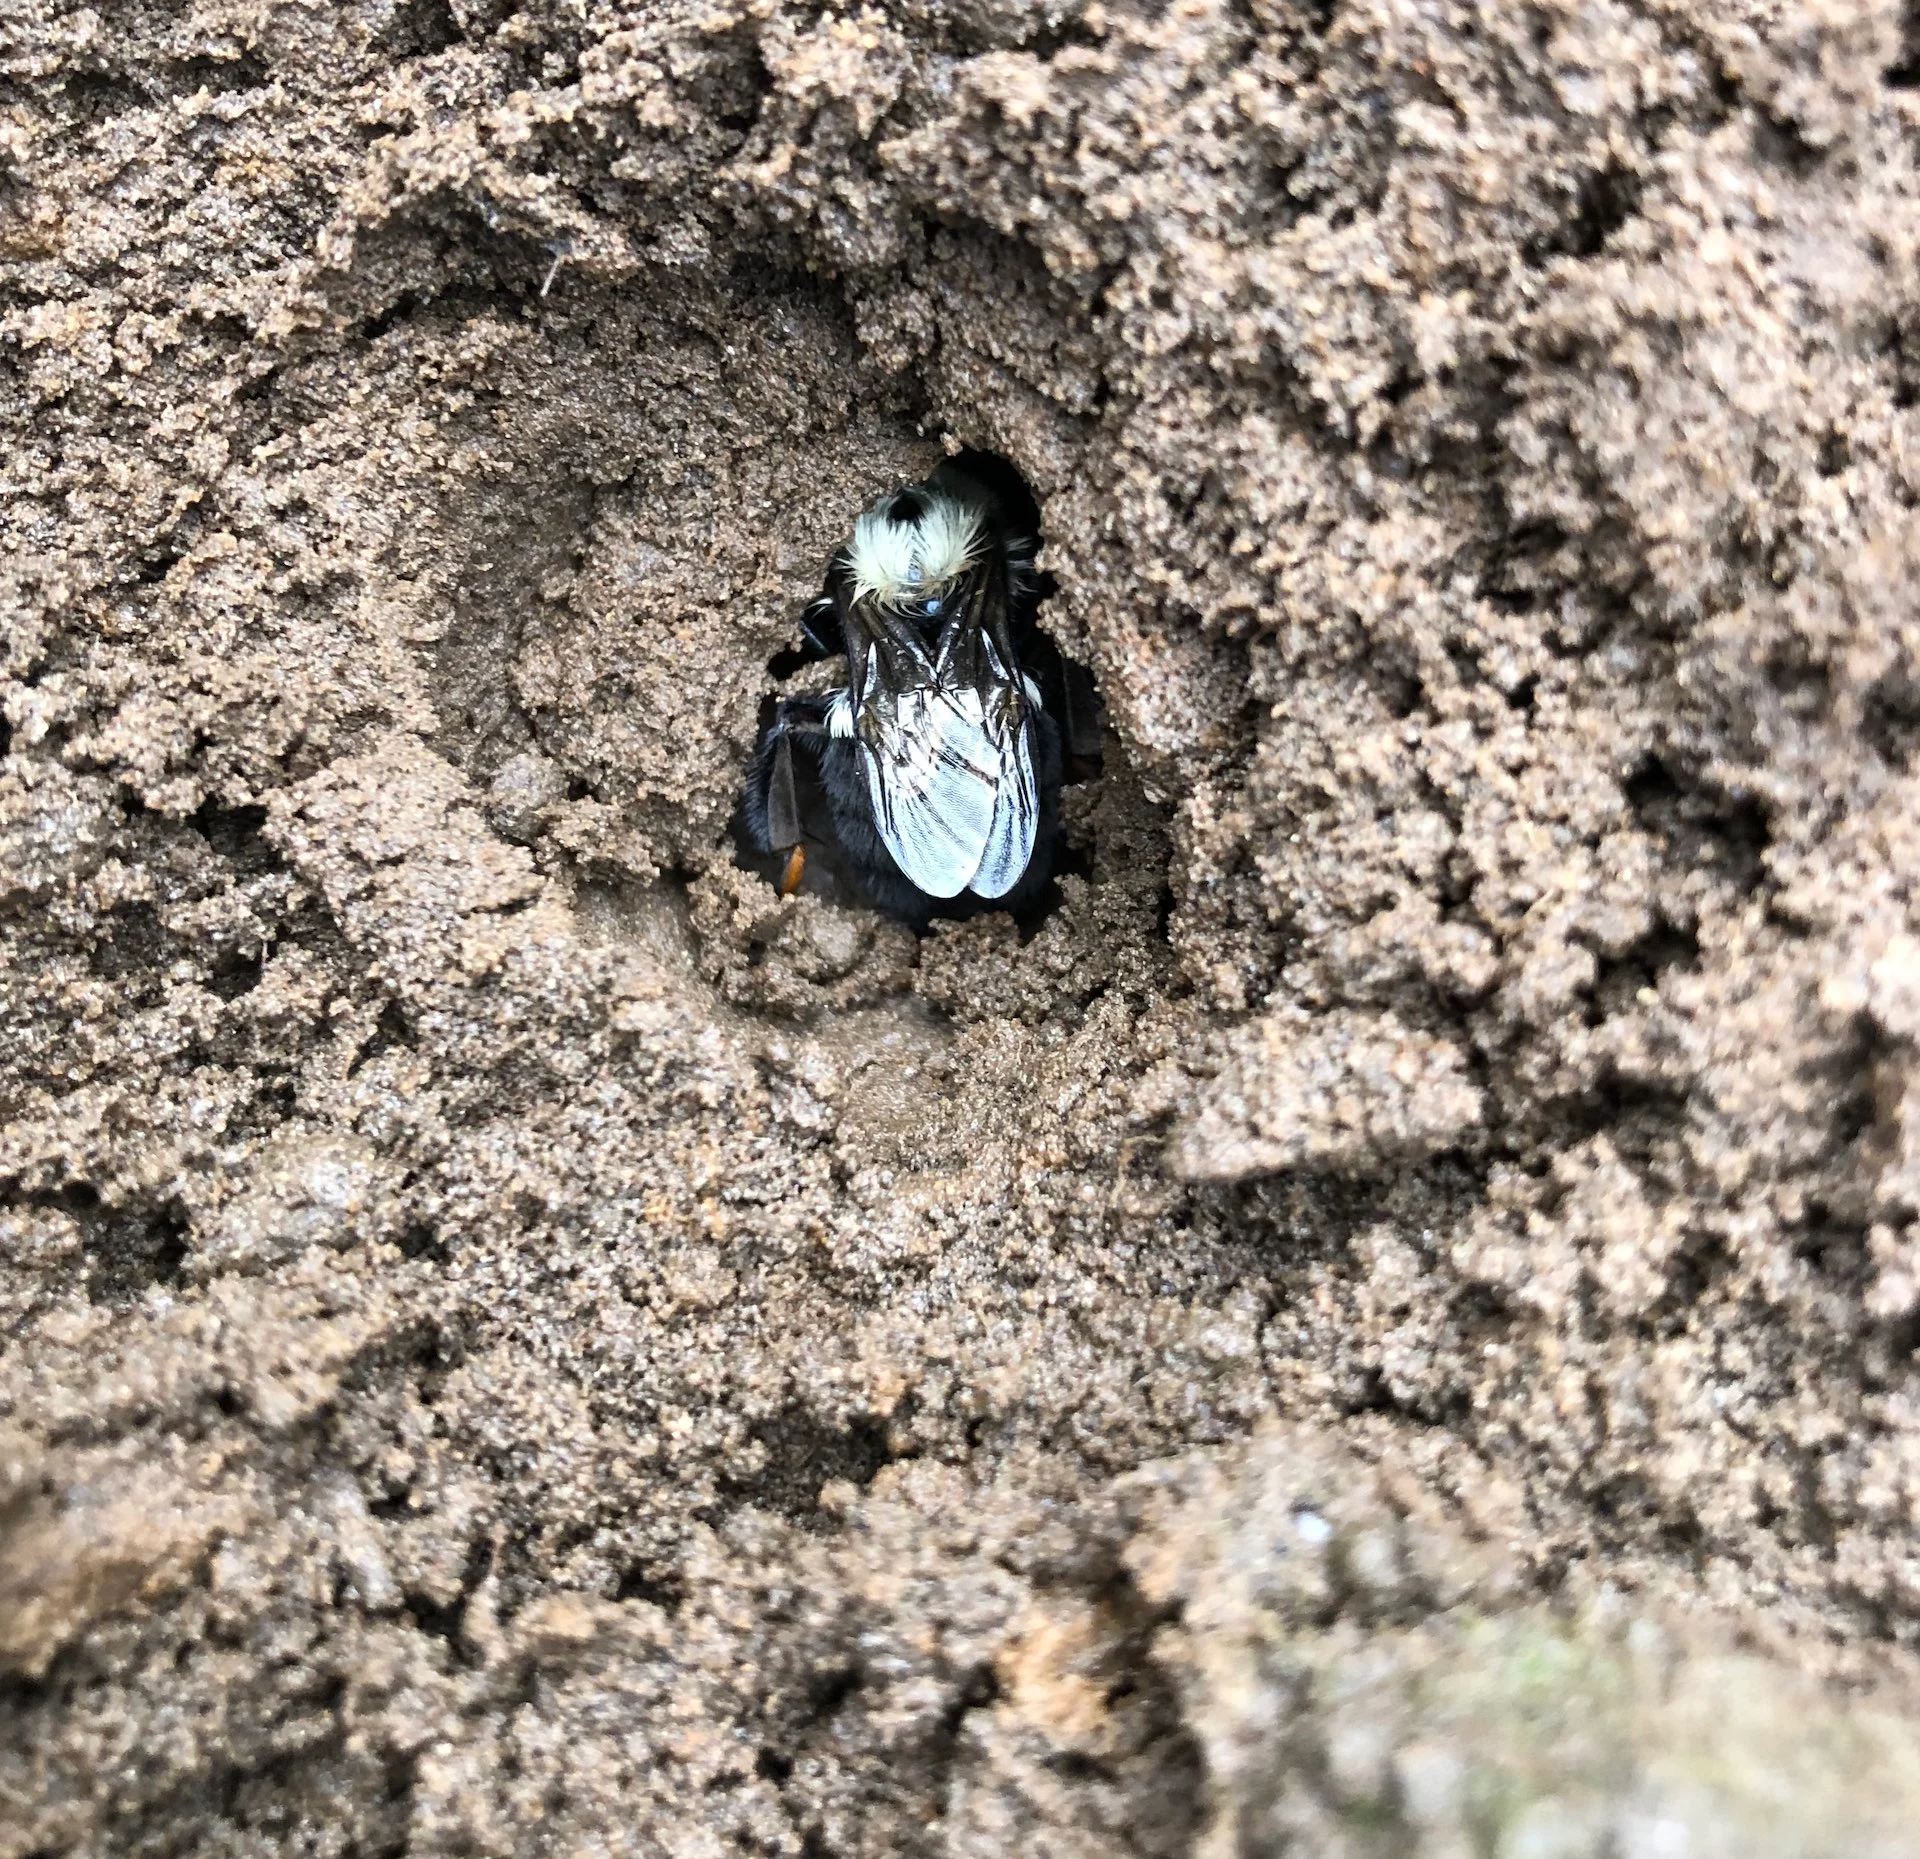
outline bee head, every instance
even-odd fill
[[[848,557],[855,599],[870,599],[895,611],[937,615],[942,588],[964,572],[985,544],[986,508],[945,483],[911,486],[883,498],[857,519]]]

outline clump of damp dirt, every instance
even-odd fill
[[[1920,1627],[1920,664],[1913,190],[1920,42],[1898,3],[1432,7],[925,1],[834,14],[784,2],[29,3],[0,51],[0,1566],[0,1853],[517,1853],[605,1837],[676,1855],[1480,1853],[1913,1853]],[[1035,502],[1048,634],[1105,699],[1104,754],[1063,796],[1063,859],[1040,909],[911,927],[743,868],[731,832],[744,767],[827,560],[860,508],[959,453],[1001,459]]]

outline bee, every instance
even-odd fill
[[[926,481],[888,493],[857,518],[851,540],[831,559],[822,595],[802,613],[803,660],[845,656],[847,682],[822,694],[779,700],[761,733],[748,773],[741,814],[742,835],[754,851],[779,861],[783,893],[799,888],[812,844],[874,905],[911,921],[991,907],[1022,913],[1044,892],[1057,856],[1063,756],[1098,754],[1099,739],[1090,678],[1066,661],[1038,629],[1037,542],[1013,528],[999,499],[978,478],[945,463]]]

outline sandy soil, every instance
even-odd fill
[[[1920,542],[1920,32],[1895,0],[919,1],[827,14],[790,0],[17,0],[0,26],[0,1855],[1177,1855],[1652,1859],[1920,1853]],[[962,446],[1010,459],[1041,500],[1055,636],[1097,674],[1111,714],[1104,774],[1067,794],[1072,859],[1047,917],[906,928],[741,870],[727,822],[775,661],[855,509]]]

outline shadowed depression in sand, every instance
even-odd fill
[[[909,1],[852,11],[735,0],[21,0],[0,37],[0,1856],[653,1854],[1731,1859],[1920,1853],[1920,620],[1920,28],[1894,0]],[[1049,630],[1107,702],[1102,772],[1064,791],[1066,858],[1047,913],[909,927],[745,870],[729,829],[744,767],[799,615],[857,510],[965,448],[1008,460],[1041,505]]]

